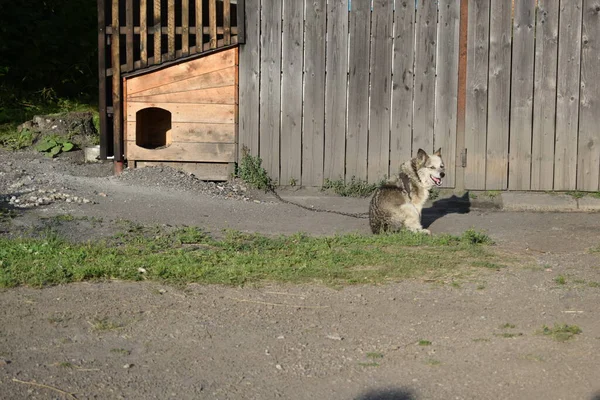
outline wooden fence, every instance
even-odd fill
[[[374,182],[395,172],[400,163],[415,154],[419,147],[431,152],[441,146],[447,167],[446,186],[469,189],[560,190],[600,190],[600,7],[595,0],[499,0],[408,0],[288,0],[246,0],[246,44],[240,47],[239,107],[239,143],[261,158],[268,173],[282,185],[322,186],[324,179],[365,179]]]

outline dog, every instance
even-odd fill
[[[372,232],[377,234],[388,231],[397,231],[404,227],[410,231],[431,234],[430,230],[422,228],[421,221],[421,211],[429,196],[429,191],[433,186],[442,186],[442,180],[445,176],[445,168],[440,149],[430,156],[424,150],[419,149],[416,157],[403,163],[400,167],[398,176],[392,180],[387,181],[376,190],[371,200],[369,210],[369,221]]]

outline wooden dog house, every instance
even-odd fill
[[[158,165],[166,165],[192,172],[202,180],[225,180],[232,174],[237,157],[238,73],[238,45],[243,37],[244,2],[240,0],[98,0],[99,28],[101,158],[114,157],[115,171],[119,173],[125,163],[130,168]]]

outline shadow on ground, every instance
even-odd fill
[[[372,390],[365,393],[355,398],[355,400],[416,400],[416,397],[412,390],[400,388],[389,388],[387,389],[382,389]]]
[[[470,212],[471,204],[469,193],[467,192],[462,196],[451,195],[453,196],[435,201],[434,201],[431,207],[423,209],[422,216],[422,224],[424,228],[427,228],[437,220],[447,215],[456,213],[461,214],[466,214]]]

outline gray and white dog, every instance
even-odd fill
[[[442,179],[445,175],[445,167],[441,155],[441,147],[430,157],[424,150],[419,149],[416,157],[402,164],[398,177],[385,183],[375,191],[370,203],[369,214],[369,219],[371,230],[375,234],[387,231],[399,231],[404,225],[409,231],[431,234],[429,230],[423,228],[421,224],[421,211],[429,196],[429,191],[433,186],[442,186]]]

